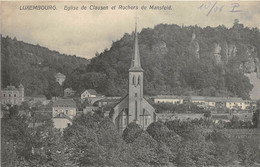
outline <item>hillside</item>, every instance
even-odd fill
[[[253,99],[260,99],[260,78],[258,78],[256,73],[250,73],[252,74],[247,74],[245,75],[249,78],[251,85],[252,83],[254,87],[250,93],[250,97]]]
[[[250,98],[250,92],[253,87],[248,78],[243,73],[248,73],[259,72],[260,46],[260,34],[257,28],[247,28],[236,19],[232,28],[227,28],[224,26],[202,28],[197,26],[182,27],[175,25],[159,24],[152,29],[150,28],[142,29],[139,35],[139,44],[141,59],[141,63],[144,70],[144,91],[146,95],[163,94],[191,94],[211,96],[238,96],[246,99]],[[66,84],[77,89],[84,87],[93,88],[99,92],[108,95],[121,95],[127,93],[128,81],[128,70],[130,66],[130,61],[133,50],[133,36],[129,34],[125,34],[121,39],[113,43],[110,49],[96,55],[91,62],[85,71],[75,71]]]
[[[250,93],[256,84],[251,84],[249,78],[243,74],[260,73],[260,65],[259,61],[260,57],[260,33],[258,28],[247,28],[236,19],[232,28],[227,28],[224,26],[202,28],[198,26],[183,26],[163,24],[156,25],[153,29],[149,28],[142,29],[138,35],[142,68],[145,70],[144,75],[144,93],[148,95],[165,94],[186,95],[223,96],[237,96],[246,99],[250,99]],[[84,89],[93,88],[99,93],[111,96],[117,96],[126,94],[128,85],[128,71],[133,50],[133,36],[130,34],[125,34],[120,40],[113,42],[111,48],[99,53],[89,62],[88,60],[74,56],[63,55],[55,51],[51,51],[38,45],[31,45],[15,39],[6,38],[2,38],[2,88],[11,83],[16,84],[20,83],[24,84],[27,96],[31,95],[44,94],[49,96],[59,94],[62,90],[54,81],[54,74],[59,71],[67,76],[63,88],[71,87],[79,93]]]
[[[62,89],[55,81],[54,75],[58,72],[60,72],[68,76],[77,68],[85,68],[89,61],[86,59],[68,55],[62,54],[56,51],[52,51],[47,48],[36,45],[29,44],[21,41],[17,41],[17,38],[12,39],[8,37],[1,37],[1,57],[2,83],[1,87],[3,88],[10,84],[15,85],[23,84],[25,88],[25,95],[28,96],[35,95],[44,94],[48,96],[52,96],[56,93],[60,94],[62,91]]]

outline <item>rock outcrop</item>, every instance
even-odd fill
[[[196,59],[199,59],[200,58],[199,51],[200,50],[198,41],[197,41],[195,33],[192,34],[192,39],[190,43],[189,49],[191,53],[195,56]]]
[[[214,43],[214,48],[213,52],[215,59],[216,63],[218,64],[222,63],[222,58],[220,52],[221,54],[221,48],[220,44]]]
[[[166,43],[162,41],[159,41],[159,42],[152,46],[152,51],[157,55],[164,55],[168,53],[168,51]]]

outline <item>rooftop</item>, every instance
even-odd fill
[[[184,96],[180,96],[170,95],[156,95],[158,96],[154,96],[151,98],[158,99],[184,99]]]
[[[65,75],[59,72],[59,73],[56,74],[55,77],[67,77]]]
[[[93,89],[86,89],[88,90],[84,90],[81,94],[86,92],[86,91],[91,94],[94,95],[98,95],[98,93]]]
[[[121,99],[116,98],[118,99],[105,98],[97,101],[98,102],[117,102]]]
[[[20,88],[24,88],[22,84],[20,84],[17,89],[15,86],[10,85],[5,88],[1,89],[4,90],[8,90],[15,91],[19,91]],[[19,89],[18,90],[18,88],[19,88]]]
[[[63,118],[67,119],[72,122],[72,119],[68,116],[63,113],[60,113],[58,114],[54,117],[52,117],[57,119],[58,118]]]
[[[65,107],[76,108],[76,102],[72,99],[61,99],[54,101],[53,106],[54,107]]]

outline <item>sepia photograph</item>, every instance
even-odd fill
[[[1,125],[1,167],[8,167],[260,167],[260,1],[149,1],[128,0],[122,1],[27,1],[0,1],[1,67],[1,95],[1,111],[0,115]]]

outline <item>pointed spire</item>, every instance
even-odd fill
[[[139,48],[138,44],[137,29],[137,22],[135,23],[135,27],[134,42],[134,52],[131,63],[131,67],[130,67],[129,71],[143,71],[143,69],[141,67],[140,59]]]

